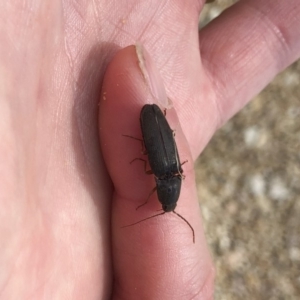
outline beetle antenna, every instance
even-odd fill
[[[178,216],[183,220],[185,221],[192,231],[193,237],[193,243],[195,243],[195,235],[193,227],[191,225],[185,218],[175,211],[171,211],[174,213]]]
[[[147,220],[164,214],[166,213],[164,210],[164,212],[157,214],[151,216],[143,219],[137,222],[127,225],[120,227],[123,228],[124,228],[132,226]],[[193,243],[195,243],[195,235],[193,227],[191,225],[185,218],[175,211],[171,211],[174,213],[184,221],[185,221],[188,226],[189,226],[192,231],[193,239]]]
[[[135,225],[144,221],[155,217],[161,215],[165,214],[167,212],[162,212],[164,213],[160,213],[146,218],[134,223],[124,226],[120,227],[122,228],[129,227]]]

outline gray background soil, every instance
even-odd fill
[[[300,164],[300,60],[279,75],[237,115],[218,131],[196,163],[197,183],[200,202],[208,240],[216,268],[215,300],[255,299],[259,300],[300,299]],[[235,1],[220,0],[206,5],[200,19],[201,26],[206,23]]]

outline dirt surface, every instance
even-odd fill
[[[215,296],[216,300],[254,299],[259,300],[300,299],[300,146],[300,60],[275,78],[273,82],[236,116],[218,131],[196,163],[197,182],[200,202],[208,240],[213,255],[217,273]],[[206,5],[201,21],[202,25],[217,16],[223,9],[234,2],[225,0]]]

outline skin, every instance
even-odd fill
[[[0,151],[0,220],[0,299],[212,299],[214,274],[214,269],[205,240],[197,199],[192,162],[201,152],[217,129],[236,113],[276,75],[300,56],[300,6],[297,0],[243,0],[229,9],[198,34],[197,27],[198,17],[204,1],[123,1],[20,1],[14,0],[1,5],[0,14],[0,134],[1,138]],[[195,231],[196,244],[192,243],[191,232],[184,222],[170,213],[128,228],[121,227],[148,216],[161,207],[154,196],[144,209],[134,210],[153,187],[153,177],[145,175],[139,162],[130,166],[128,162],[140,154],[140,145],[129,139],[123,138],[122,134],[140,135],[139,110],[145,104],[152,101],[137,61],[135,46],[119,50],[139,40],[148,51],[162,76],[168,97],[172,99],[182,127],[183,135],[175,133],[181,158],[190,161],[182,167],[186,176],[177,210],[191,223]]]

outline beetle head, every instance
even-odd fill
[[[168,179],[158,179],[156,180],[157,188],[157,192],[158,198],[160,202],[162,205],[162,207],[165,212],[169,212],[174,211],[175,208],[180,194],[181,184],[181,179],[179,176],[175,176]]]
[[[163,205],[162,204],[162,208],[164,212],[170,212],[174,211],[177,205],[177,203],[173,203],[175,204]]]

